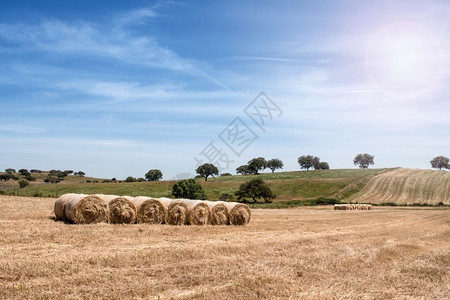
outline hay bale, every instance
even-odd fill
[[[345,204],[335,204],[334,206],[334,210],[347,210],[347,205]]]
[[[65,209],[66,218],[76,224],[87,224],[105,222],[109,222],[109,216],[108,203],[113,199],[117,197],[113,195],[107,195],[98,194],[94,195],[87,195],[89,196],[82,195],[85,197],[78,196],[72,197],[67,203]]]
[[[176,199],[178,200],[173,200],[171,204],[168,207],[167,224],[174,225],[188,225],[189,207],[187,204],[180,199]]]
[[[167,221],[168,207],[171,203],[171,199],[165,198],[138,197],[136,197],[134,202],[137,207],[137,222],[140,223],[159,224],[166,223]]]
[[[109,211],[110,223],[115,224],[132,224],[136,222],[137,209],[134,203],[133,204],[134,197],[126,196],[120,196],[111,200],[108,205]]]
[[[179,200],[187,205],[189,209],[189,212],[187,216],[188,222],[188,224],[193,225],[206,225],[210,224],[211,220],[211,209],[209,205],[204,201],[198,200],[183,199],[179,199]]]
[[[70,200],[74,198],[79,197],[80,199],[85,197],[88,195],[80,194],[75,194],[71,193],[69,194],[65,194],[58,198],[54,205],[54,211],[56,220],[64,221],[68,220],[66,216],[65,209],[67,204]]]
[[[228,209],[224,203],[225,202],[219,201],[203,201],[205,202],[210,206],[211,210],[211,220],[210,224],[213,225],[228,225],[229,223],[229,213]]]
[[[251,218],[251,212],[248,206],[244,204],[240,203],[232,202],[223,202],[223,203],[227,208],[229,212],[229,221],[231,225],[244,225],[248,224]]]

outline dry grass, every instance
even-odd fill
[[[0,197],[0,299],[78,299],[95,298],[118,299],[290,299],[449,299],[450,277],[450,209],[375,208],[371,211],[334,211],[332,207],[291,209],[287,210],[252,210],[252,221],[246,226],[176,226],[142,224],[132,225],[93,224],[85,225],[70,225],[51,220],[55,199]]]
[[[379,174],[371,178],[361,192],[350,198],[348,201],[374,203],[385,203],[408,204],[418,203],[429,204],[437,204],[441,202],[450,206],[450,172],[434,170],[426,170],[400,168]]]

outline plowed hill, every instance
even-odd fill
[[[450,204],[450,172],[442,171],[426,170],[399,168],[379,174],[370,179],[364,188],[348,200],[352,202],[383,203],[410,204],[420,203],[423,204],[437,204],[441,202],[448,205]]]

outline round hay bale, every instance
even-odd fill
[[[223,203],[227,208],[229,212],[229,221],[231,225],[244,225],[248,224],[251,218],[251,212],[248,206],[244,204],[240,203],[232,202],[223,202]]]
[[[172,225],[188,225],[188,218],[190,210],[189,206],[186,203],[179,199],[175,200],[173,200],[171,204],[168,207],[167,224]]]
[[[225,202],[219,201],[203,201],[205,202],[210,206],[211,210],[211,220],[210,224],[213,225],[228,225],[229,223],[229,215],[228,208],[223,203]]]
[[[204,201],[199,200],[181,199],[179,200],[184,203],[189,207],[188,220],[188,224],[193,225],[206,225],[210,224],[211,216],[211,209],[209,205]]]
[[[161,224],[167,222],[168,207],[171,203],[171,199],[166,198],[162,198],[156,199],[158,198],[144,197],[135,197],[135,204],[138,208],[137,209],[137,223]]]
[[[65,211],[67,219],[71,221],[76,224],[87,224],[105,222],[109,222],[109,217],[108,202],[117,197],[113,195],[105,195],[97,194],[95,195],[90,195],[82,197],[74,197],[69,200],[66,205]]]
[[[110,223],[115,224],[134,224],[136,221],[137,210],[135,205],[133,202],[134,197],[126,196],[120,196],[111,200],[108,205],[110,219]]]
[[[87,195],[82,194],[78,194],[68,193],[70,194],[65,194],[59,197],[55,203],[54,206],[54,212],[56,220],[63,221],[67,221],[65,210],[67,204],[71,199],[79,197],[79,198],[83,198],[87,196]]]

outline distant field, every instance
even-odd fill
[[[435,204],[442,203],[448,205],[450,204],[450,172],[434,170],[426,170],[398,168],[400,169],[391,170],[377,175],[371,178],[362,190],[349,199],[349,201],[375,203],[411,204],[415,203],[426,204]]]
[[[208,199],[217,200],[221,193],[234,193],[242,183],[256,177],[261,178],[267,182],[278,197],[276,201],[302,200],[332,197],[340,193],[345,193],[347,187],[351,187],[354,183],[372,177],[386,169],[340,169],[338,170],[320,170],[289,172],[269,173],[243,176],[239,175],[211,178],[206,183],[202,178],[196,181],[204,186]],[[46,184],[42,182],[34,183],[23,189],[10,186],[6,193],[21,196],[57,197],[65,193],[83,193],[90,194],[97,193],[138,196],[140,195],[158,197],[170,197],[172,187],[175,181],[120,183],[102,183],[102,179],[88,178],[82,178],[70,176],[59,184]],[[98,183],[86,183],[87,180],[98,180]],[[359,191],[350,189],[351,193]]]
[[[331,207],[252,210],[253,217],[247,227],[215,226],[119,225],[102,224],[88,225],[69,225],[50,219],[55,199],[0,196],[0,299],[239,299],[448,299],[450,275],[449,222],[450,210],[446,208],[396,208],[376,207],[371,211],[333,211]]]

